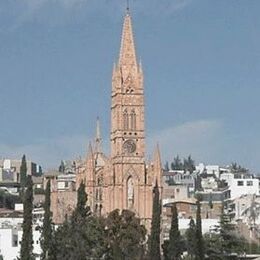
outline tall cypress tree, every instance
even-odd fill
[[[226,213],[225,214],[224,205],[222,205],[222,213],[220,219],[220,234],[221,240],[220,238],[221,244],[221,250],[223,257],[228,257],[226,256],[232,253],[238,253],[238,254],[242,252],[244,248],[243,247],[243,241],[236,230],[236,229],[235,225],[231,222],[231,220],[230,216]]]
[[[193,218],[190,219],[189,227],[186,232],[186,241],[187,251],[192,260],[193,258],[194,260],[194,256],[196,253],[196,225]]]
[[[156,180],[156,184],[153,190],[153,208],[152,217],[151,230],[151,234],[149,240],[149,260],[159,260],[161,259],[160,248],[160,224],[161,208],[160,197],[158,185],[157,181]]]
[[[33,200],[33,185],[32,181],[31,176],[27,176],[27,181],[26,190],[24,195],[24,199],[23,206],[24,204],[23,222],[22,226],[23,232],[21,244],[20,259],[23,260],[32,260],[34,259],[33,254],[33,247],[32,226],[32,220]]]
[[[50,193],[50,180],[48,180],[46,187],[45,194],[44,213],[43,227],[41,237],[41,241],[42,255],[41,259],[45,260],[50,259],[51,250],[52,246],[53,237],[52,226],[52,213],[50,209],[51,202]]]
[[[64,224],[60,226],[55,233],[53,247],[55,251],[55,258],[51,259],[59,260],[82,259],[101,259],[107,250],[106,245],[106,239],[105,228],[103,219],[100,219],[93,215],[91,215],[90,208],[86,206],[87,202],[87,195],[85,191],[85,186],[82,182],[77,193],[77,204],[72,216],[67,219]]]
[[[24,155],[23,154],[20,168],[20,182],[22,189],[23,192],[25,185],[26,187],[27,177],[27,167],[26,156]]]
[[[85,185],[82,181],[77,192],[77,204],[76,208],[73,213],[72,217],[72,221],[79,222],[85,221],[86,219],[90,214],[90,207],[86,205],[87,201],[87,194],[85,190]]]
[[[197,203],[196,220],[196,252],[195,259],[198,260],[203,260],[205,259],[205,255],[204,244],[202,232],[201,215],[201,206],[200,201],[198,198],[196,205]]]
[[[180,233],[178,223],[178,213],[177,208],[175,203],[174,202],[172,209],[172,214],[171,227],[169,235],[169,240],[168,244],[167,253],[166,259],[173,260],[179,260],[183,250],[182,242],[182,239]]]

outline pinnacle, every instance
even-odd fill
[[[137,69],[136,53],[135,50],[134,39],[132,27],[131,17],[129,12],[127,12],[124,19],[123,31],[122,33],[121,46],[119,58],[119,66],[122,68],[127,68],[130,72],[133,68]]]

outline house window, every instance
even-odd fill
[[[251,181],[247,181],[247,186],[253,186],[253,181],[249,180]]]
[[[17,247],[18,245],[18,235],[13,235],[12,241],[12,245],[13,247]]]
[[[244,181],[237,181],[237,186],[244,186]]]

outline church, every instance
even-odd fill
[[[95,214],[104,216],[115,209],[128,209],[136,213],[136,216],[140,218],[149,229],[152,217],[153,189],[156,183],[162,192],[161,177],[162,179],[162,171],[159,147],[156,147],[153,156],[153,160],[148,162],[145,159],[146,154],[145,137],[145,112],[144,89],[144,77],[141,63],[137,62],[131,16],[128,9],[124,18],[119,57],[118,62],[114,66],[112,74],[111,111],[110,155],[105,155],[102,150],[99,122],[97,122],[96,136],[93,145],[90,142],[86,158],[77,168],[76,181],[76,188],[78,188],[81,182],[85,183],[86,191],[88,195],[88,202],[92,210]],[[53,206],[54,212],[59,206],[58,204]],[[56,197],[56,201],[61,201],[61,198]]]
[[[77,175],[77,187],[82,180],[85,183],[89,201],[92,211],[103,216],[115,209],[128,209],[134,211],[145,223],[149,223],[152,217],[153,188],[157,182],[161,189],[161,183],[162,169],[159,149],[157,145],[154,154],[152,162],[145,162],[145,154],[146,150],[145,141],[145,112],[144,89],[144,77],[141,63],[137,62],[131,15],[127,9],[124,20],[119,57],[117,64],[114,65],[112,76],[111,111],[111,123],[110,144],[111,152],[110,156],[106,156],[101,149],[101,139],[100,135],[99,122],[97,122],[97,128],[95,142],[95,147],[90,144],[85,164]]]

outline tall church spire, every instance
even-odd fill
[[[135,48],[133,32],[132,25],[131,17],[128,9],[127,11],[124,20],[123,30],[122,35],[120,53],[119,58],[119,62],[118,64],[122,72],[131,73],[131,72],[135,73],[136,72],[138,67],[137,64]]]
[[[96,126],[96,130],[95,145],[95,151],[98,153],[100,153],[102,148],[101,149],[102,142],[101,133],[100,126],[100,122],[99,117],[97,117]]]

